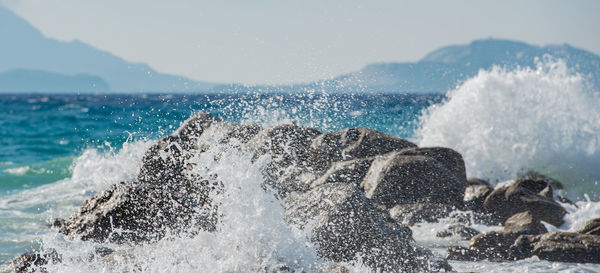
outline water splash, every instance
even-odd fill
[[[600,94],[589,90],[582,76],[570,73],[564,61],[546,57],[542,60],[537,60],[537,68],[520,68],[510,71],[496,66],[489,71],[480,71],[477,76],[467,81],[455,90],[449,92],[446,99],[443,103],[429,107],[422,115],[416,137],[420,146],[441,146],[452,147],[462,154],[466,163],[468,175],[486,178],[496,181],[511,179],[523,171],[533,170],[548,175],[564,182],[573,195],[580,196],[586,192],[599,192],[597,183],[600,179],[600,127]]]

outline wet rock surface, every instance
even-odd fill
[[[310,231],[320,257],[333,262],[354,262],[358,259],[373,269],[387,272],[440,271],[452,269],[447,262],[416,243],[408,226],[424,222],[439,222],[452,216],[456,210],[468,210],[477,217],[454,219],[463,225],[453,224],[438,235],[471,239],[469,248],[448,247],[447,259],[504,261],[524,258],[536,255],[543,259],[556,259],[560,250],[572,254],[563,261],[597,262],[593,256],[598,247],[597,218],[575,234],[549,234],[540,220],[559,227],[567,211],[556,201],[551,183],[543,179],[523,178],[495,189],[484,180],[467,179],[462,155],[444,147],[420,148],[411,142],[369,129],[353,128],[335,132],[322,133],[314,129],[291,124],[264,129],[258,126],[228,123],[205,113],[201,113],[185,121],[176,132],[156,142],[145,154],[137,179],[114,184],[85,202],[80,209],[68,219],[55,221],[55,226],[69,238],[123,244],[153,243],[170,235],[186,234],[191,235],[200,231],[215,232],[219,223],[218,204],[213,197],[222,193],[225,186],[193,157],[205,153],[217,144],[248,153],[254,162],[266,162],[260,171],[264,179],[263,188],[281,200],[288,224]],[[474,222],[505,224],[504,230],[480,234],[468,225]],[[22,256],[26,268],[38,266],[36,256]],[[222,154],[210,152],[211,160],[219,161]]]
[[[538,218],[543,221],[558,227],[564,223],[563,217],[567,212],[561,205],[547,195],[552,192],[551,186],[546,182],[542,180],[524,179],[518,179],[508,185],[494,189],[487,197],[484,202],[484,210],[495,216],[498,223],[504,223],[508,218],[517,213],[529,211]]]

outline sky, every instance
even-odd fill
[[[245,84],[290,84],[330,78],[360,69],[368,64],[378,62],[408,62],[417,61],[429,52],[446,45],[468,43],[476,39],[492,38],[518,40],[536,45],[559,44],[567,43],[600,55],[600,1],[591,0],[469,1],[428,0],[420,1],[401,1],[307,0],[301,1],[269,0],[263,1],[105,0],[0,0],[0,4],[4,5],[26,19],[48,37],[64,41],[80,40],[97,48],[108,51],[129,61],[146,63],[158,71],[210,82],[233,82]]]

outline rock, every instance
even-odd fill
[[[592,235],[596,235],[600,236],[600,218],[596,218],[591,220],[587,221],[583,227],[576,232],[578,233]]]
[[[366,157],[368,158],[363,158],[345,161],[337,162],[332,163],[331,167],[320,177],[311,183],[311,187],[315,187],[327,183],[346,183],[355,185],[359,186],[366,175],[375,157]]]
[[[222,143],[238,136],[243,143],[257,129],[252,126],[245,126],[222,123],[217,118],[201,113],[189,119],[172,135],[160,140],[146,152],[137,181],[123,182],[113,185],[84,203],[79,211],[71,216],[66,222],[61,224],[60,231],[72,238],[102,242],[106,240],[117,243],[154,241],[162,238],[167,231],[175,234],[197,230],[214,230],[217,221],[216,204],[212,204],[209,194],[220,190],[222,186],[186,170],[198,167],[188,160],[200,152],[205,143]]]
[[[80,209],[67,220],[67,224],[59,230],[73,239],[90,240],[100,242],[108,241],[117,243],[155,241],[165,236],[168,231],[174,234],[182,232],[188,232],[190,228],[210,231],[215,229],[217,218],[216,211],[208,196],[209,192],[218,187],[205,181],[199,184],[185,184],[176,190],[171,187],[166,191],[164,187],[126,182],[115,184],[84,203]]]
[[[500,223],[504,223],[508,217],[520,212],[529,211],[536,217],[555,226],[559,226],[564,223],[563,216],[567,213],[565,209],[551,198],[538,194],[550,186],[545,182],[541,180],[518,179],[510,184],[496,189],[490,193],[484,202],[484,209],[495,216],[496,220]]]
[[[464,208],[476,212],[484,212],[484,202],[487,197],[493,190],[488,181],[476,178],[471,178],[467,180],[467,187],[466,187],[463,199],[464,203]]]
[[[423,156],[411,156],[403,155],[397,152],[393,152],[377,158],[373,161],[367,174],[360,185],[363,189],[367,197],[371,199],[375,202],[384,206],[390,208],[398,204],[417,203],[429,203],[446,204],[461,207],[463,203],[463,197],[466,185],[435,160],[431,158]]]
[[[472,228],[464,226],[459,224],[460,225],[455,225],[449,226],[446,230],[438,232],[436,235],[436,237],[444,238],[453,236],[454,237],[458,237],[465,240],[469,240],[480,233],[480,232]]]
[[[519,233],[511,233],[495,231],[487,232],[488,233],[479,234],[472,238],[468,248],[476,253],[472,256],[481,259],[486,259],[492,261],[504,261],[509,259],[509,249],[511,246],[520,235]]]
[[[510,254],[512,259],[523,259],[534,255],[544,260],[560,262],[583,263],[600,263],[600,236],[567,232],[554,232],[538,235],[524,235],[518,238],[514,244],[510,249]]]
[[[389,213],[392,219],[399,223],[411,225],[413,224],[426,222],[431,223],[437,223],[441,219],[448,217],[454,209],[451,205],[430,203],[414,203],[412,204],[400,204],[396,205],[389,210]]]
[[[319,131],[311,128],[301,127],[294,124],[282,125],[260,131],[259,133],[249,140],[246,149],[253,154],[254,161],[266,155],[270,157],[271,161],[262,171],[265,178],[265,184],[274,189],[279,196],[284,196],[291,192],[307,187],[303,184],[295,184],[296,181],[292,175],[305,172],[311,172],[307,169],[309,164],[308,155],[309,148],[314,138],[321,134]]]
[[[408,141],[385,134],[374,130],[359,128],[350,128],[341,131],[331,132],[318,136],[313,142],[310,147],[310,157],[313,168],[317,171],[324,171],[329,168],[332,162],[348,160],[360,158],[370,157],[408,148],[416,147],[416,145]]]
[[[55,264],[59,263],[63,260],[55,250],[51,250],[46,253],[29,252],[21,255],[15,258],[10,262],[10,267],[14,270],[11,272],[17,273],[40,272],[46,272],[45,266],[49,263]]]
[[[486,259],[485,255],[480,255],[478,251],[468,248],[460,246],[451,246],[447,249],[445,257],[447,260],[470,261],[478,261]]]
[[[302,127],[292,124],[281,125],[271,128],[262,130],[248,142],[248,150],[254,153],[256,158],[266,154],[270,154],[276,162],[284,166],[288,166],[294,164],[301,168],[307,166],[308,152],[309,148],[314,138],[321,134],[319,131],[312,128]]]
[[[312,241],[316,243],[319,255],[335,262],[348,262],[353,261],[360,256],[363,262],[374,270],[387,272],[426,271],[451,270],[450,266],[443,260],[436,259],[430,251],[417,245],[412,238],[410,229],[397,225],[389,225],[380,211],[364,195],[355,185],[344,183],[328,183],[316,187],[305,193],[291,194],[285,198],[286,210],[286,219],[291,223],[303,228],[309,228],[312,232]]]
[[[533,215],[528,211],[518,213],[512,216],[505,221],[504,230],[505,232],[514,233],[534,235],[546,233],[548,232],[545,226]]]
[[[419,155],[429,157],[434,159],[443,166],[455,176],[460,182],[465,183],[467,182],[465,164],[462,155],[454,150],[449,148],[441,147],[433,147],[419,148],[415,147],[402,150],[399,154],[406,155]]]

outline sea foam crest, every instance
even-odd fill
[[[444,146],[454,148],[462,154],[465,160],[468,175],[486,178],[496,181],[510,179],[524,171],[533,170],[551,176],[569,184],[566,188],[578,196],[585,192],[595,192],[600,179],[600,94],[588,88],[582,75],[570,73],[564,61],[545,56],[542,60],[536,60],[536,68],[518,68],[510,71],[500,67],[495,67],[488,71],[481,71],[475,76],[447,94],[447,99],[440,104],[432,106],[423,113],[420,119],[420,127],[415,133],[419,146]]]

